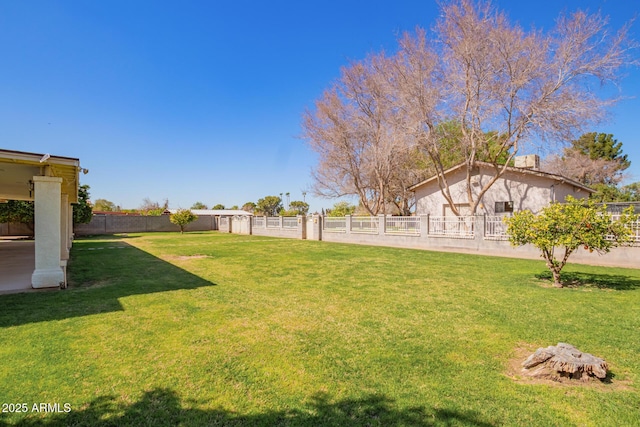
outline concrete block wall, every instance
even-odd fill
[[[170,222],[169,215],[153,216],[104,215],[94,215],[90,223],[86,224],[74,224],[74,233],[79,236],[86,235],[124,233],[147,232],[175,232],[180,230],[178,226]],[[204,231],[217,229],[217,221],[215,216],[204,216],[199,216],[197,220],[189,224],[185,227],[185,231]]]

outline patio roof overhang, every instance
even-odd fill
[[[33,181],[33,176],[48,176],[62,178],[61,192],[68,195],[70,203],[77,203],[77,199],[79,183],[79,173],[82,169],[78,158],[74,158],[0,149],[0,199],[9,200],[34,200]]]

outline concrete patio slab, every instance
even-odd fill
[[[35,242],[33,241],[0,240],[0,293],[7,293],[22,292],[32,290],[31,279],[35,266]]]

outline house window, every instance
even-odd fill
[[[496,215],[498,213],[513,212],[513,201],[504,201],[502,202],[495,202],[495,211]]]

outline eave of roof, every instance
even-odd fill
[[[75,158],[28,152],[0,149],[0,163],[6,163],[20,165],[34,166],[42,168],[48,167],[48,175],[61,178],[63,179],[62,188],[63,193],[69,194],[69,203],[76,203],[79,184],[80,160]]]
[[[525,174],[547,178],[569,184],[586,191],[594,194],[595,190],[580,183],[572,179],[559,175],[532,169],[524,168],[518,168],[507,165],[506,170],[512,172]],[[438,179],[436,175],[411,186],[408,189],[413,192],[417,188]],[[448,175],[466,166],[466,163],[461,163],[444,171],[444,175]],[[475,165],[488,168],[494,168],[493,164],[486,162],[477,161]]]
[[[17,163],[34,164],[41,164],[40,161],[46,154],[0,149],[0,159],[13,161]],[[79,158],[74,158],[62,156],[50,155],[46,162],[49,163],[54,163],[70,165],[79,165]]]

